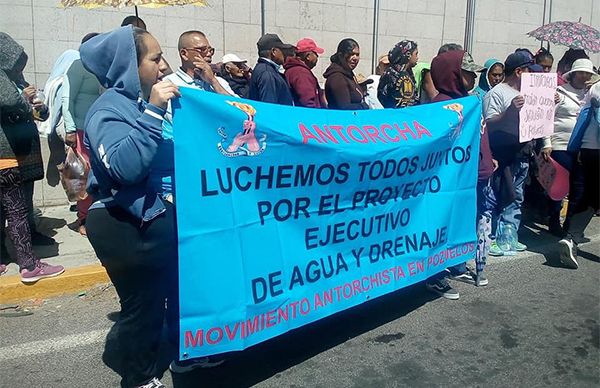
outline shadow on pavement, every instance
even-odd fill
[[[198,369],[186,374],[172,374],[174,388],[211,387],[246,387],[256,384],[314,356],[384,324],[402,317],[438,297],[424,290],[423,284],[421,283],[365,303],[259,344],[243,351],[229,354],[225,363],[221,366],[210,369]]]
[[[559,258],[558,243],[560,239],[549,232],[546,225],[524,213],[524,218],[519,233],[519,241],[527,245],[527,251],[543,255],[546,260],[545,265],[558,268],[565,268],[561,263]],[[586,244],[580,244],[578,252],[578,258],[581,258],[596,262],[600,262],[600,257],[590,252],[586,252]],[[586,235],[595,235],[593,225],[591,229]]]
[[[48,237],[53,237],[57,235],[56,230],[61,228],[66,225],[66,220],[59,218],[41,216],[38,220],[37,225],[37,231],[41,234]],[[59,246],[57,243],[50,245],[35,245],[34,241],[34,250],[36,254],[39,258],[49,258],[58,256],[59,252]]]

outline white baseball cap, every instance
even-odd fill
[[[241,59],[236,55],[231,53],[227,53],[229,54],[224,55],[222,59],[222,63],[227,63],[231,62],[236,63],[245,63],[248,61],[246,60]]]

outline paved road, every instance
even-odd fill
[[[164,380],[171,387],[245,387],[430,387],[434,386],[553,387],[592,387],[600,385],[600,285],[600,241],[584,244],[580,270],[557,268],[546,262],[545,254],[551,261],[554,256],[551,249],[538,249],[542,254],[493,261],[489,266],[490,286],[480,289],[464,284],[457,285],[461,293],[460,301],[450,301],[434,297],[418,285],[378,299],[234,355],[222,367],[172,378],[167,371]],[[0,312],[0,387],[118,387],[119,377],[102,362],[106,336],[113,324],[118,305],[113,289],[94,290],[84,297],[65,297],[51,300],[32,310],[34,315],[22,317],[6,317],[7,311]],[[115,358],[109,334],[108,361]]]

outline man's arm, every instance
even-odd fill
[[[74,107],[76,99],[81,87],[82,83],[81,69],[78,68],[77,63],[82,67],[81,61],[80,60],[73,62],[63,77],[62,92],[62,112],[66,133],[76,133],[76,125],[74,119]]]
[[[203,60],[197,60],[194,64],[197,70],[199,71],[201,79],[209,84],[213,89],[216,93],[228,96],[233,95],[223,88],[223,87],[219,81],[216,77],[209,63],[208,63]]]
[[[485,100],[486,119],[486,123],[490,131],[491,132],[498,129],[502,129],[507,121],[514,122],[514,120],[518,120],[519,111],[524,105],[524,97],[518,94],[511,102],[510,106],[505,111],[501,112],[494,108],[493,101]]]

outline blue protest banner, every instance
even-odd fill
[[[340,311],[423,280],[447,268],[475,257],[476,188],[481,118],[481,102],[473,97],[399,110],[360,111],[335,111],[280,106],[233,98],[184,88],[174,113],[176,203],[179,238],[180,328],[180,357],[184,359],[243,349]]]

